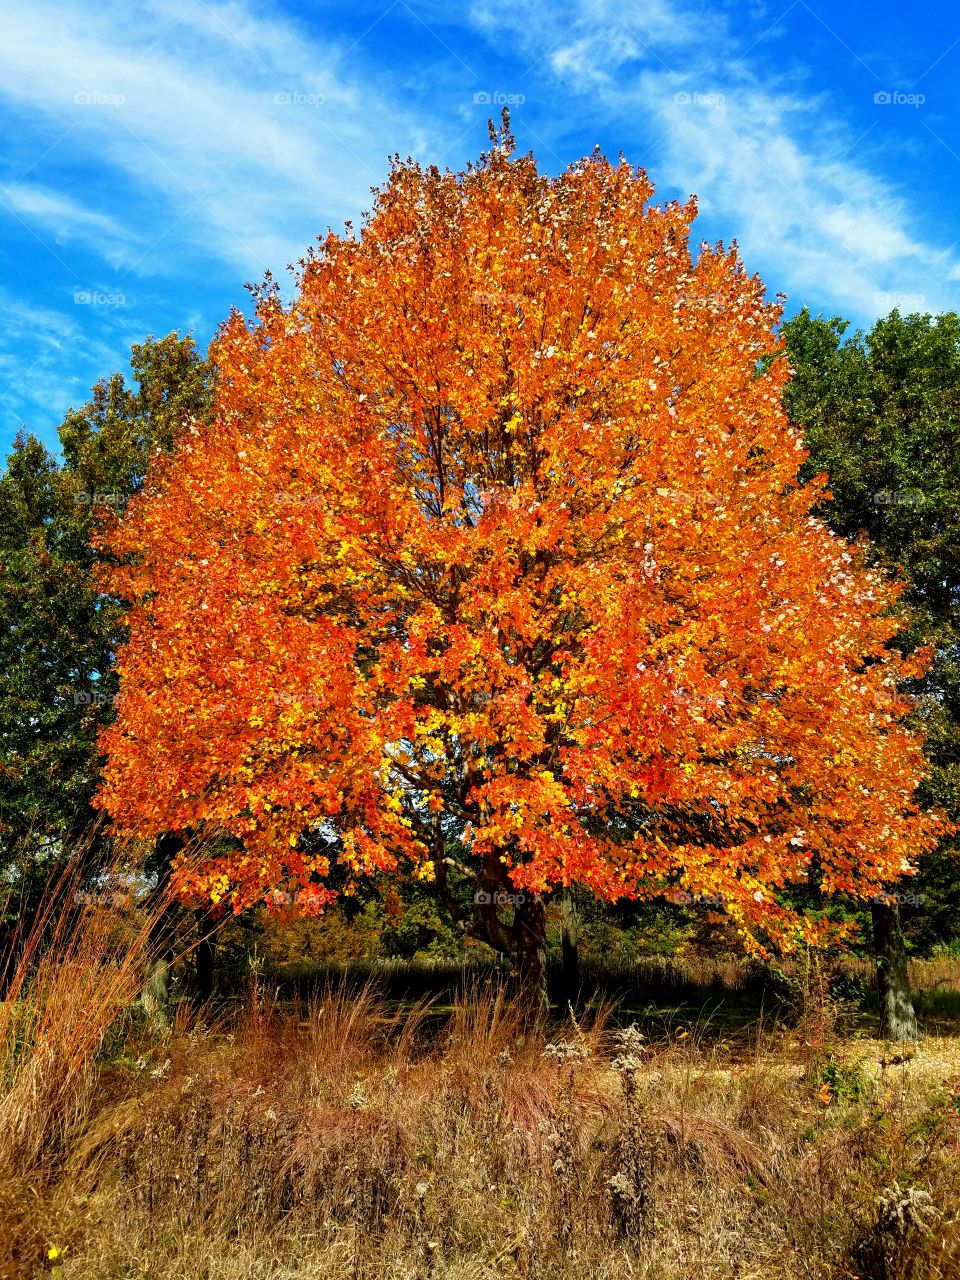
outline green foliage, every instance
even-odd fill
[[[244,970],[249,971],[251,959],[262,966],[265,973],[278,976],[306,973],[325,965],[374,960],[380,952],[381,917],[372,903],[367,903],[359,913],[349,915],[339,906],[332,907],[319,917],[301,917],[285,911],[273,915],[259,908],[228,922],[218,935],[219,963],[227,976],[241,976]]]
[[[136,385],[129,388],[119,372],[96,386],[88,404],[67,414],[59,433],[64,458],[59,462],[35,437],[20,433],[0,481],[0,666],[5,674],[0,689],[0,865],[28,894],[49,875],[51,861],[72,850],[96,822],[90,802],[100,776],[96,734],[112,713],[116,687],[112,664],[122,622],[120,603],[102,595],[92,578],[97,556],[89,541],[99,522],[141,488],[154,449],[169,449],[182,422],[208,415],[212,386],[211,370],[191,338],[174,334],[133,347],[131,363]],[[95,839],[84,846],[95,852]]]
[[[846,1061],[838,1057],[834,1049],[827,1047],[811,1059],[808,1071],[808,1081],[814,1090],[820,1092],[823,1098],[842,1105],[861,1102],[869,1098],[872,1091],[871,1081],[865,1073],[862,1064],[857,1061]]]
[[[864,1006],[870,997],[868,985],[862,975],[844,970],[837,970],[830,975],[828,987],[829,998],[837,1006],[856,1009]]]
[[[874,561],[906,578],[909,626],[896,642],[904,651],[931,645],[935,653],[930,672],[910,690],[919,697],[915,715],[925,732],[931,769],[920,799],[941,806],[952,820],[960,819],[960,421],[960,318],[956,314],[903,316],[897,311],[878,321],[869,332],[846,337],[847,321],[814,317],[804,310],[783,327],[793,377],[785,392],[785,406],[792,421],[802,427],[810,456],[805,465],[806,476],[827,472],[832,499],[822,507],[822,515],[837,532],[852,539],[864,533],[871,541]],[[919,910],[904,912],[904,931],[923,951],[958,934],[956,906],[960,885],[955,839],[947,839],[907,888],[922,899]]]
[[[462,948],[459,939],[451,925],[450,918],[434,899],[425,894],[405,898],[398,913],[388,918],[381,934],[381,941],[385,954],[392,957],[407,958],[456,958]]]

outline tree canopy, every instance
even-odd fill
[[[550,888],[577,882],[606,899],[684,891],[720,897],[746,937],[793,938],[813,927],[777,895],[815,873],[824,891],[867,895],[911,867],[935,839],[936,821],[913,802],[925,760],[900,686],[923,668],[887,644],[898,630],[897,587],[815,514],[825,485],[800,479],[806,451],[780,405],[787,370],[777,332],[779,311],[731,250],[689,244],[696,204],[656,206],[645,174],[597,155],[549,178],[502,133],[478,163],[457,174],[397,161],[359,233],[329,234],[301,265],[296,298],[287,306],[270,282],[258,291],[255,318],[232,315],[211,349],[219,373],[211,428],[190,427],[109,534],[109,588],[130,602],[116,721],[102,738],[108,759],[100,801],[122,831],[230,834],[235,847],[179,872],[184,895],[244,907],[286,884],[320,908],[332,850],[354,876],[394,867],[426,880],[459,911],[448,877],[468,877],[476,891],[464,926],[496,946],[521,952],[538,929],[535,913]],[[497,895],[512,894],[514,927],[502,923]]]

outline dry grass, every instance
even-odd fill
[[[77,905],[77,883],[68,872],[48,889],[42,911],[27,933],[17,939],[3,971],[0,1005],[0,1275],[16,1274],[21,1260],[38,1248],[39,1205],[45,1189],[62,1177],[65,1165],[101,1100],[98,1060],[108,1037],[126,1015],[141,988],[141,964],[152,920],[114,893],[112,909]]]
[[[528,1031],[502,990],[474,989],[441,1022],[425,1003],[400,1014],[370,988],[329,988],[307,1007],[279,1010],[256,988],[241,1013],[215,1027],[183,1019],[156,1041],[123,1014],[137,994],[144,930],[122,914],[72,917],[62,925],[51,914],[0,1008],[0,1167],[11,1172],[0,1180],[0,1275],[71,1280],[305,1280],[323,1276],[332,1280],[617,1278],[952,1280],[960,1276],[960,1039],[929,1041],[911,1057],[875,1042],[840,1040],[822,1010],[794,1030],[725,1041],[679,1027],[650,1045],[616,1024],[611,1008],[539,1035]]]

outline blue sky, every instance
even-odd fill
[[[358,217],[385,176],[390,152],[459,169],[486,145],[486,118],[509,99],[517,141],[553,173],[599,146],[647,168],[661,198],[700,197],[699,238],[739,242],[746,265],[796,308],[843,314],[862,326],[891,309],[935,311],[960,308],[960,231],[955,214],[960,168],[960,10],[952,3],[758,1],[692,6],[681,0],[462,0],[373,0],[303,5],[206,0],[31,0],[29,7],[0,0],[0,444],[5,452],[21,424],[50,444],[67,407],[83,403],[96,379],[127,364],[131,342],[189,327],[204,344],[232,305],[247,306],[243,285],[298,258],[318,234]]]

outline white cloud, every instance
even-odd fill
[[[917,281],[930,282],[924,309],[945,309],[957,304],[955,294],[939,283],[956,263],[945,250],[923,242],[911,230],[916,220],[905,198],[862,162],[834,157],[837,147],[837,125],[808,126],[808,103],[785,98],[756,85],[728,92],[723,102],[708,107],[680,104],[656,90],[664,78],[651,71],[643,80],[663,131],[657,176],[675,188],[704,194],[702,204],[737,229],[737,237],[749,269],[761,269],[769,287],[785,289],[795,302],[809,300],[867,317],[885,311],[884,294],[917,294]]]
[[[876,131],[859,138],[833,86],[816,86],[779,26],[781,6],[698,6],[687,0],[571,0],[563,7],[536,0],[474,0],[466,15],[443,0],[386,0],[348,15],[358,37],[342,35],[344,15],[296,17],[250,0],[97,0],[34,0],[5,19],[0,49],[0,101],[11,117],[3,139],[10,158],[0,185],[0,220],[16,245],[40,239],[60,262],[48,275],[29,266],[30,298],[45,298],[47,309],[17,303],[0,335],[0,421],[30,411],[55,422],[68,402],[83,400],[93,377],[124,364],[130,336],[204,316],[211,324],[240,293],[232,287],[297,258],[328,225],[356,218],[394,151],[458,164],[486,143],[478,89],[525,97],[514,127],[531,133],[539,157],[554,170],[573,158],[568,138],[611,136],[629,157],[637,145],[663,197],[697,193],[710,234],[736,234],[748,267],[791,299],[867,320],[897,303],[934,310],[956,307],[960,260],[923,231],[925,209],[878,150],[889,108],[878,108]],[[76,290],[125,294],[124,305],[72,306],[65,299]],[[403,23],[415,34],[399,56],[387,41]],[[764,30],[755,48],[745,31],[751,21]],[[164,278],[152,287],[132,276]]]
[[[7,417],[18,404],[57,405],[59,417],[71,403],[77,407],[89,397],[89,385],[79,374],[66,372],[68,368],[82,366],[98,368],[104,373],[123,366],[129,357],[129,341],[111,342],[101,329],[91,329],[88,308],[77,306],[73,313],[26,302],[0,287],[0,309],[4,314],[3,346],[0,350],[0,413]],[[116,330],[121,322],[117,317],[107,331]],[[26,360],[22,355],[26,350],[30,353]]]
[[[432,100],[404,85],[402,70],[374,75],[377,27],[365,39],[331,38],[276,9],[238,0],[150,0],[133,8],[121,0],[37,0],[5,18],[0,48],[0,104],[11,122],[5,132],[6,166],[0,186],[0,226],[10,233],[8,258],[40,241],[49,253],[29,277],[29,297],[51,303],[44,315],[22,303],[0,333],[0,422],[12,430],[27,416],[47,437],[69,403],[81,403],[95,378],[126,363],[131,338],[198,321],[202,339],[240,293],[240,286],[301,257],[318,236],[370,204],[370,187],[383,181],[393,151],[439,158],[464,126],[453,117],[431,116]],[[147,292],[144,276],[163,278]]]
[[[69,197],[28,183],[21,183],[0,190],[0,205],[32,227],[38,227],[46,234],[51,234],[56,244],[78,241],[95,245],[101,256],[112,266],[120,266],[134,259],[133,245],[135,234],[113,217],[85,207]]]
[[[684,9],[669,0],[577,0],[561,6],[546,5],[537,0],[474,0],[469,12],[474,24],[495,38],[508,30],[531,46],[579,49],[582,55],[589,46],[593,50],[592,74],[601,74],[635,57],[641,49],[654,50],[666,56],[673,50],[687,50],[694,45],[710,41],[719,27],[719,18],[702,10]]]
[[[257,279],[267,267],[280,271],[328,225],[355,214],[373,183],[383,180],[387,155],[421,134],[413,110],[383,93],[376,84],[346,75],[337,65],[346,48],[314,39],[286,19],[264,17],[238,4],[155,4],[146,10],[107,0],[93,14],[88,4],[39,1],[22,20],[8,20],[0,47],[0,93],[16,106],[49,118],[69,133],[63,144],[138,186],[137,225],[121,228],[143,245],[126,263],[144,273],[154,269],[152,246],[159,243],[166,258],[184,242]],[[106,215],[101,208],[75,209],[77,227],[92,231]],[[27,213],[43,228],[56,211],[35,204]],[[12,183],[6,198],[27,206],[31,200]]]
[[[707,15],[677,0],[634,0],[615,7],[600,0],[576,0],[560,9],[531,0],[476,0],[470,16],[493,42],[509,36],[520,43],[534,67],[547,70],[566,94],[578,95],[590,117],[622,128],[626,154],[638,120],[658,139],[644,161],[661,193],[698,196],[702,212],[734,230],[749,270],[760,270],[770,289],[787,291],[790,300],[867,319],[889,310],[890,298],[904,298],[927,310],[955,309],[959,298],[950,283],[960,278],[960,261],[951,251],[926,242],[916,230],[920,214],[903,191],[885,178],[870,136],[860,137],[844,121],[843,104],[811,89],[779,45],[775,69],[736,38],[719,11]]]

